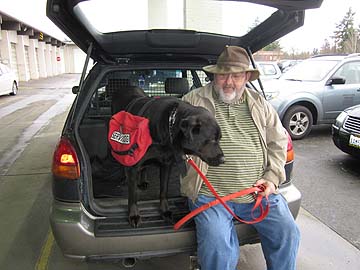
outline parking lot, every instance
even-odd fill
[[[87,263],[65,259],[53,239],[49,225],[48,216],[51,203],[51,160],[54,147],[59,137],[65,117],[74,96],[71,92],[71,87],[77,84],[80,76],[76,74],[67,74],[59,76],[20,84],[18,96],[0,96],[1,141],[0,148],[0,206],[2,239],[0,246],[0,269],[126,269],[120,264]],[[360,174],[359,161],[353,159],[336,149],[332,143],[329,126],[316,128],[305,140],[294,142],[295,152],[295,165],[294,172],[295,184],[303,194],[302,209],[297,220],[302,236],[298,260],[298,269],[306,270],[311,269],[358,269],[360,264],[360,235],[358,207],[358,195],[360,191]],[[181,254],[176,256],[139,261],[133,269],[188,269],[189,256]],[[265,264],[259,244],[242,247],[239,269],[264,269]]]

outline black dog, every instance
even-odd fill
[[[185,162],[183,158],[184,154],[196,155],[210,165],[217,166],[224,163],[224,155],[219,145],[219,141],[221,136],[221,131],[215,119],[207,109],[194,106],[175,97],[169,97],[151,98],[147,96],[143,90],[137,87],[129,86],[125,86],[113,94],[112,101],[112,113],[114,114],[122,110],[128,109],[130,113],[138,115],[139,111],[143,111],[142,116],[149,119],[149,126],[150,132],[153,142],[142,159],[135,166],[125,168],[126,177],[128,181],[128,199],[129,221],[132,227],[138,227],[141,221],[140,214],[137,205],[138,196],[137,191],[138,182],[140,178],[140,173],[143,167],[150,163],[157,163],[160,167],[160,209],[165,220],[171,220],[172,216],[168,206],[167,197],[168,183],[171,172],[171,168],[180,162]]]

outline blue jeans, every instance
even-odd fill
[[[202,270],[235,270],[239,259],[240,249],[232,215],[220,204],[206,210],[195,217],[195,221],[197,230],[198,256],[199,263]],[[262,248],[266,262],[268,270],[296,270],[296,259],[300,238],[300,233],[291,213],[284,198],[280,195],[273,194],[269,196],[270,208],[268,216],[262,221],[253,225],[259,234]],[[251,211],[254,203],[241,203],[227,202],[228,206],[241,218],[247,220],[252,220]],[[189,199],[189,203],[190,211],[215,199],[201,194],[194,203]],[[259,215],[255,210],[255,216]],[[265,199],[262,204],[265,206]]]

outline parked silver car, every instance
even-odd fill
[[[271,104],[275,107],[282,121],[284,126],[288,131],[292,139],[301,139],[308,135],[311,130],[313,125],[333,123],[339,113],[346,108],[360,103],[360,54],[352,54],[350,55],[323,55],[314,57],[303,61],[282,75],[279,79],[266,82],[265,89],[266,95]]]

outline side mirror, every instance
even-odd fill
[[[73,94],[77,94],[79,91],[79,86],[73,86],[72,88],[72,92]]]
[[[334,77],[330,79],[329,79],[326,84],[327,85],[334,85],[345,84],[345,78],[341,77]]]

